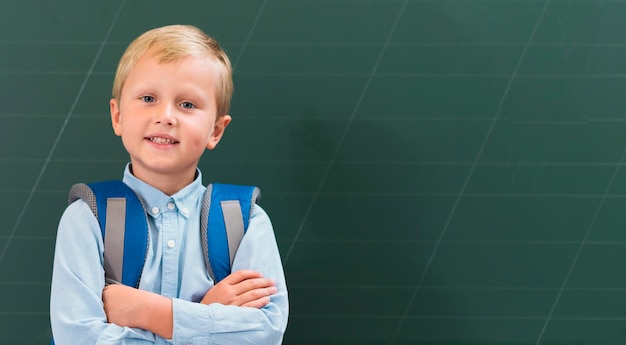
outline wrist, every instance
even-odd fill
[[[166,339],[171,339],[173,331],[173,320],[172,301],[170,298],[159,295],[158,294],[150,293],[146,301],[145,301],[143,310],[139,311],[142,315],[138,318],[142,324],[140,328],[148,330]]]

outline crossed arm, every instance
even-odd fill
[[[176,297],[158,293],[160,286],[160,278],[149,280],[156,275],[151,272],[142,280],[146,286],[140,290],[120,285],[105,286],[103,270],[97,268],[102,265],[100,231],[98,223],[85,203],[78,202],[71,205],[61,221],[57,238],[51,289],[51,323],[56,344],[74,343],[89,344],[139,344],[158,343],[162,339],[172,339],[172,343],[181,344],[192,342],[200,344],[217,343],[232,344],[257,343],[278,344],[282,338],[288,317],[288,299],[277,247],[273,239],[263,232],[265,217],[251,217],[251,224],[257,226],[255,231],[249,230],[240,247],[241,252],[233,265],[234,272],[219,283],[212,286],[207,276],[205,281],[206,268],[202,265],[190,264],[180,276],[183,286]],[[143,268],[159,269],[158,265],[148,261]],[[202,261],[202,251],[198,249],[198,260]],[[192,256],[188,262],[198,261]]]
[[[172,299],[151,292],[137,289],[119,284],[105,286],[102,296],[106,315],[109,323],[113,323],[122,326],[144,329],[167,339],[171,339],[173,331]],[[276,284],[273,280],[264,278],[259,272],[248,270],[241,270],[232,273],[208,291],[203,298],[200,303],[205,304],[219,303],[225,305],[255,308],[259,309],[270,303],[270,296],[277,292]]]

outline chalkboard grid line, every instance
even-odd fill
[[[606,199],[607,199],[614,182],[615,181],[619,171],[619,164],[615,169],[613,174],[606,188],[604,196],[600,201],[591,220],[585,235],[581,242],[564,279],[560,289],[554,301],[537,340],[536,345],[540,344],[547,328],[550,322],[553,318],[553,315],[567,285],[574,269],[583,250],[586,245],[596,222]],[[619,162],[623,163],[626,157],[626,149],[625,149]]]
[[[416,299],[417,295],[428,272],[450,224],[453,216],[463,196],[475,169],[485,149],[502,111],[504,102],[507,97],[532,41],[537,31],[550,2],[549,0],[544,3],[544,4],[525,46],[518,60],[515,68],[500,99],[498,107],[493,119],[471,166],[467,176],[462,186],[444,226],[425,265],[424,269],[407,304],[403,315],[391,340],[390,345],[394,345],[399,335],[405,320],[409,315],[412,305]]]

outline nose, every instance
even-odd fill
[[[165,104],[155,109],[155,113],[154,115],[156,124],[161,124],[165,125],[172,126],[176,125],[177,121],[174,108],[171,105]]]

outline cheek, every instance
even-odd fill
[[[147,125],[147,120],[149,120],[149,116],[145,112],[140,109],[136,109],[128,105],[125,109],[126,111],[121,114],[120,121],[123,127],[123,131],[126,133],[136,133],[138,132]]]
[[[117,134],[122,137],[122,142],[127,149],[131,147],[128,145],[144,139],[144,132],[145,126],[138,121],[136,116],[126,116],[121,118],[120,124],[121,124],[119,132],[121,133]]]
[[[208,141],[213,131],[213,124],[207,121],[203,122],[197,123],[199,122],[188,123],[187,125],[189,136],[193,138],[194,143],[205,145]]]
[[[194,138],[195,143],[199,146],[205,147],[208,143],[211,137],[211,132],[213,132],[209,129],[201,129],[203,130],[199,130],[195,133]]]
[[[138,131],[138,125],[131,119],[125,118],[127,119],[122,119],[121,124],[122,124],[121,129],[121,133],[122,137],[127,137],[131,135],[135,135]]]

